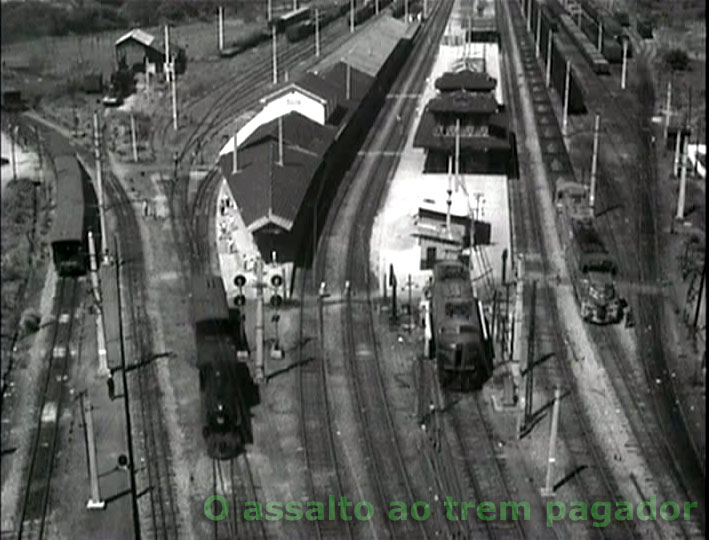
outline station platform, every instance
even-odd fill
[[[450,23],[438,51],[436,60],[418,102],[415,115],[407,132],[399,163],[391,179],[385,199],[373,226],[370,259],[372,269],[377,274],[381,295],[389,268],[392,264],[400,288],[412,276],[412,295],[417,301],[432,272],[421,268],[425,255],[415,235],[417,230],[416,218],[421,205],[429,205],[446,212],[447,191],[449,186],[449,174],[424,174],[425,150],[413,147],[414,135],[426,105],[436,94],[435,82],[443,73],[468,67],[476,71],[476,58],[481,68],[483,48],[487,57],[485,64],[488,74],[498,80],[496,91],[501,94],[499,51],[496,44],[464,43],[464,25],[468,19],[460,15],[462,2],[455,2]],[[499,283],[502,269],[502,251],[510,249],[511,239],[507,177],[499,174],[460,174],[460,183],[453,188],[451,214],[473,217],[491,224],[491,245],[480,246],[471,257],[473,269],[472,276],[474,284],[481,282],[483,272]]]
[[[246,284],[242,293],[248,299],[256,298],[257,291],[255,285],[257,281],[256,270],[256,263],[259,256],[259,251],[253,237],[247,229],[237,207],[229,203],[228,189],[225,182],[222,182],[217,201],[215,234],[218,252],[219,268],[226,291],[227,298],[230,302],[240,292],[234,282],[234,278],[241,273],[246,279]],[[280,264],[272,261],[264,261],[264,280],[269,284],[273,275],[280,275],[286,285],[290,282],[293,270],[293,263]]]

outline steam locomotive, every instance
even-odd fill
[[[194,276],[192,286],[192,305],[197,347],[197,365],[199,372],[199,384],[204,425],[202,431],[210,457],[217,459],[231,459],[243,451],[245,444],[252,441],[252,436],[246,401],[242,392],[244,385],[244,375],[237,360],[235,337],[240,319],[236,322],[230,315],[223,283],[218,275]]]
[[[442,387],[449,390],[469,391],[479,389],[492,375],[494,354],[492,341],[482,309],[482,304],[474,297],[468,271],[465,265],[457,260],[438,262],[434,268],[434,278],[431,290],[431,332],[437,365],[439,381]]]

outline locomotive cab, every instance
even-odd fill
[[[86,266],[86,254],[80,241],[53,241],[52,246],[53,260],[59,276],[72,276],[81,275],[85,272]]]

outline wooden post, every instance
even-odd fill
[[[666,142],[668,138],[669,123],[670,121],[671,109],[672,85],[672,81],[670,80],[667,87],[667,96],[665,112],[664,133],[664,138]]]
[[[549,87],[551,82],[552,53],[553,37],[553,32],[550,27],[548,34],[547,52],[546,69],[546,86]]]
[[[218,10],[218,19],[219,17],[218,26],[218,40],[219,50],[223,52],[224,46],[224,18],[223,7],[219,5]]]
[[[318,8],[315,8],[315,53],[316,57],[320,57],[320,45],[319,24],[319,12]]]
[[[273,71],[272,77],[272,81],[274,85],[278,83],[277,72],[277,40],[276,29],[275,24],[272,28],[272,73]]]
[[[177,105],[176,82],[176,75],[175,70],[174,57],[170,63],[170,75],[172,94],[173,125],[174,130],[177,131],[178,129],[178,116]]]
[[[687,166],[687,141],[685,140],[682,145],[681,170],[679,191],[676,218],[678,220],[684,220],[684,215],[686,192]]]
[[[350,33],[354,33],[355,29],[354,10],[355,0],[350,0]]]
[[[621,89],[626,89],[627,69],[627,62],[628,40],[623,38],[622,43],[622,62],[621,85]]]
[[[603,36],[603,24],[599,22],[598,33],[597,44],[597,48],[599,52],[602,52]]]

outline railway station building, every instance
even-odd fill
[[[313,237],[318,235],[338,187],[370,128],[391,84],[411,48],[411,40],[418,25],[409,25],[387,16],[370,23],[357,34],[319,62],[313,69],[294,80],[284,83],[260,100],[259,109],[220,150],[218,159],[229,197],[241,214],[245,228],[252,237],[262,258],[268,261],[275,251],[279,262],[294,263],[309,260]],[[234,155],[236,141],[236,170]]]

